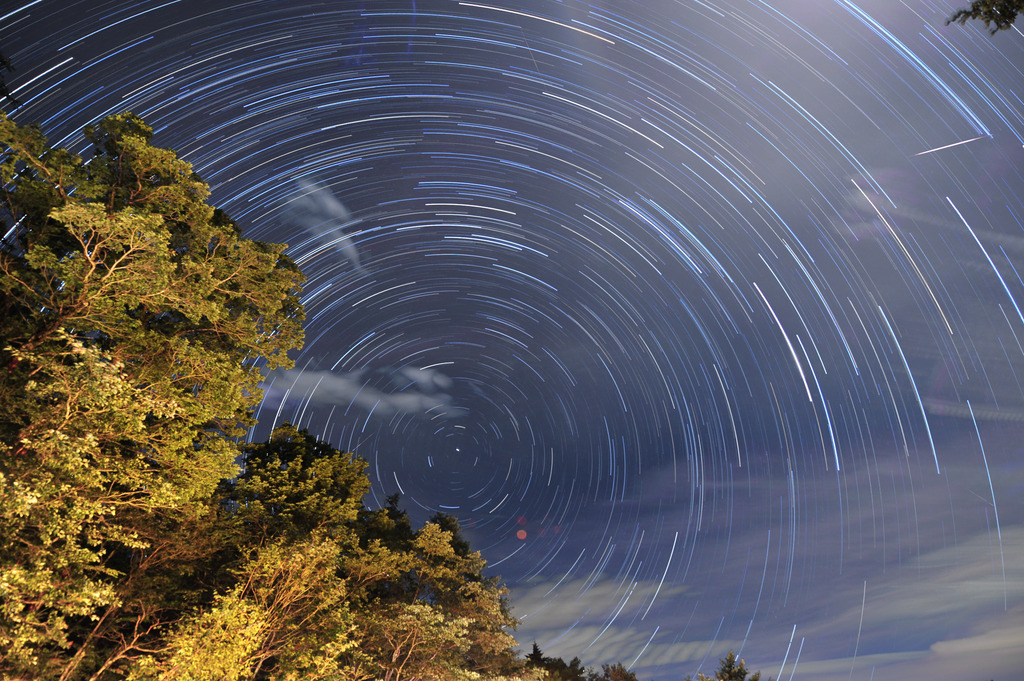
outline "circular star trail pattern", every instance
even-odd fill
[[[128,109],[155,127],[157,144],[177,150],[212,187],[212,202],[232,214],[250,238],[286,242],[305,272],[306,343],[292,372],[270,377],[255,438],[286,419],[370,461],[372,506],[396,491],[416,518],[450,512],[510,587],[522,643],[593,664],[622,661],[645,677],[668,678],[711,667],[731,647],[773,677],[870,678],[876,668],[914,658],[953,670],[941,655],[980,637],[998,641],[1022,613],[1020,421],[1024,420],[1024,224],[1022,35],[943,25],[952,8],[921,2],[646,2],[379,0],[371,2],[15,2],[0,19],[19,122],[38,121],[56,145],[84,151],[83,125]],[[938,629],[908,622],[940,617]]]

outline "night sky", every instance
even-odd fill
[[[16,67],[5,79],[21,103],[14,120],[40,123],[54,145],[85,152],[83,126],[129,109],[156,128],[155,142],[188,159],[247,237],[286,243],[305,272],[306,343],[292,371],[269,376],[254,439],[287,420],[369,461],[372,508],[397,491],[418,523],[437,511],[452,513],[510,589],[521,646],[597,665],[620,660],[646,681],[711,671],[730,648],[767,676],[812,681],[1009,679],[1024,660],[1024,33],[944,25],[958,5],[918,0],[563,0],[391,0],[301,2],[280,0],[7,0],[0,5],[0,48]]]

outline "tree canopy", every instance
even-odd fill
[[[0,525],[0,561],[5,605],[0,614],[0,646],[5,667],[36,678],[73,678],[100,646],[132,650],[161,619],[157,611],[178,612],[197,601],[181,590],[153,601],[155,574],[171,567],[186,573],[201,547],[211,499],[221,480],[237,474],[235,438],[242,433],[260,396],[261,368],[289,364],[287,352],[301,345],[300,272],[283,253],[285,247],[244,239],[228,217],[206,203],[208,188],[175,153],[151,145],[152,128],[131,114],[110,117],[86,133],[95,150],[88,162],[70,151],[49,148],[38,127],[18,125],[0,113],[0,214],[5,234],[0,249]]]
[[[0,330],[0,672],[4,679],[211,679],[473,679],[521,676],[505,589],[463,538],[457,519],[440,514],[416,530],[394,497],[384,509],[366,509],[366,463],[286,424],[261,443],[239,444],[258,405],[263,371],[292,365],[287,353],[302,344],[301,274],[278,245],[244,239],[232,219],[207,203],[209,189],[186,162],[152,144],[153,130],[131,113],[110,117],[85,132],[95,151],[91,159],[48,146],[38,127],[20,126],[0,113]]]
[[[735,653],[730,650],[726,657],[721,659],[719,668],[716,670],[714,676],[708,676],[698,672],[697,679],[687,676],[685,681],[759,681],[762,673],[758,672],[748,677],[748,673],[745,663],[742,659],[737,660]],[[768,681],[772,681],[769,677]]]
[[[575,657],[567,663],[561,658],[544,656],[535,641],[532,647],[531,653],[526,656],[525,660],[528,667],[540,673],[540,681],[637,681],[636,675],[620,663],[602,665],[600,671],[585,667],[579,658]]]
[[[948,19],[947,23],[958,23],[962,25],[969,20],[981,20],[993,35],[999,31],[1011,28],[1018,14],[1024,11],[1024,0],[974,0],[969,7],[958,10]]]

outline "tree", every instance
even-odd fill
[[[530,667],[543,671],[542,681],[587,681],[589,675],[593,675],[592,671],[587,669],[579,658],[575,656],[568,664],[561,658],[544,656],[535,641],[531,652],[527,657],[527,663]]]
[[[720,660],[720,666],[713,677],[698,673],[696,681],[748,681],[748,671],[743,660],[737,661],[734,651],[729,651],[726,657]],[[759,681],[761,677],[760,671],[749,677],[749,681]],[[685,681],[691,681],[692,677],[687,676]],[[772,681],[769,677],[768,681]]]
[[[579,657],[574,657],[568,664],[561,658],[544,656],[535,641],[531,651],[525,658],[526,666],[540,673],[540,681],[637,681],[637,676],[620,663],[608,664],[603,664],[600,672],[585,667]]]
[[[10,93],[3,74],[4,71],[13,71],[14,68],[10,60],[0,51],[0,100],[6,100],[12,106],[16,107],[20,106],[20,102]]]
[[[543,667],[545,659],[536,641],[533,641],[531,652],[525,656],[525,660],[528,665],[535,667]]]
[[[497,578],[484,577],[485,562],[478,552],[471,552],[454,517],[439,514],[417,531],[412,531],[407,515],[397,509],[397,497],[392,497],[384,510],[362,512],[358,526],[361,550],[345,567],[350,583],[360,585],[360,590],[353,594],[364,634],[358,647],[367,656],[366,667],[375,677],[393,679],[411,678],[463,678],[463,674],[493,676],[517,676],[523,667],[514,654],[515,641],[508,630],[516,627],[505,599],[507,590]]]
[[[958,10],[947,20],[947,24],[956,23],[963,25],[969,20],[981,19],[993,35],[999,31],[1009,29],[1013,24],[1018,14],[1024,11],[1024,0],[974,0],[969,7]]]
[[[288,351],[301,345],[300,273],[283,254],[284,246],[246,240],[228,217],[206,203],[209,188],[174,153],[151,145],[152,129],[131,113],[111,117],[86,132],[96,151],[89,163],[66,150],[49,148],[38,127],[17,125],[0,112],[0,215],[6,235],[0,245],[0,584],[5,605],[0,611],[0,671],[14,678],[65,678],[102,671],[127,659],[156,636],[159,629],[208,596],[185,584],[199,553],[211,551],[211,497],[221,480],[236,475],[237,441],[259,399],[262,367],[289,366]]]
[[[601,673],[591,672],[588,676],[588,681],[638,681],[637,676],[620,663],[615,663],[610,665],[606,664],[602,665]]]
[[[219,681],[229,679],[346,679],[353,681],[369,678],[346,663],[346,654],[356,646],[354,617],[348,606],[349,589],[337,568],[340,561],[339,545],[329,538],[319,534],[290,543],[279,541],[254,549],[243,565],[233,571],[237,580],[224,594],[218,594],[210,605],[181,620],[152,653],[132,661],[127,678],[136,681]]]
[[[312,542],[320,553],[332,555],[308,576],[288,583],[318,584],[314,591],[336,604],[326,609],[268,608],[269,596],[255,599],[253,587],[232,587],[230,598],[217,605],[226,619],[241,613],[258,618],[263,628],[250,649],[231,648],[231,655],[253,668],[282,677],[301,672],[301,678],[317,678],[310,669],[342,669],[346,678],[413,679],[466,679],[513,674],[522,668],[514,656],[515,641],[506,630],[516,625],[504,600],[505,590],[496,579],[483,576],[485,561],[463,538],[456,518],[440,514],[415,531],[406,513],[398,508],[398,496],[389,498],[387,507],[371,512],[361,502],[369,488],[364,461],[342,452],[287,424],[275,430],[267,442],[244,446],[241,475],[221,486],[241,552],[275,556],[275,566]],[[295,589],[276,584],[265,593],[275,594],[275,604]],[[244,584],[259,584],[250,567],[235,571]],[[183,651],[196,649],[195,641],[204,637],[189,633]],[[179,655],[176,648],[165,653],[164,664],[167,669]],[[220,632],[221,618],[202,624]],[[301,636],[303,646],[267,642],[290,641]],[[292,658],[296,647],[307,651],[305,658]],[[278,611],[298,614],[269,616]],[[251,609],[238,608],[255,600]]]
[[[267,442],[242,446],[242,469],[237,478],[223,482],[222,493],[235,520],[246,526],[251,541],[282,538],[291,541],[322,530],[350,549],[356,542],[354,526],[362,507],[362,499],[369,490],[369,481],[365,475],[366,462],[350,454],[344,454],[287,423],[275,429]]]

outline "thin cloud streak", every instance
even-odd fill
[[[286,219],[300,227],[311,236],[320,247],[332,249],[353,267],[359,274],[366,274],[367,270],[362,263],[359,251],[355,243],[345,232],[358,222],[349,210],[327,187],[304,178],[299,178],[294,181],[299,193],[289,200],[283,213]]]
[[[296,369],[272,372],[263,385],[265,395],[261,410],[277,410],[279,414],[289,405],[315,405],[340,407],[346,410],[355,409],[372,413],[376,416],[443,414],[456,417],[464,410],[454,405],[452,395],[443,390],[452,386],[452,380],[440,372],[403,366],[394,371],[394,376],[403,380],[390,379],[386,383],[386,389],[375,386],[369,371],[339,372],[320,370]]]

